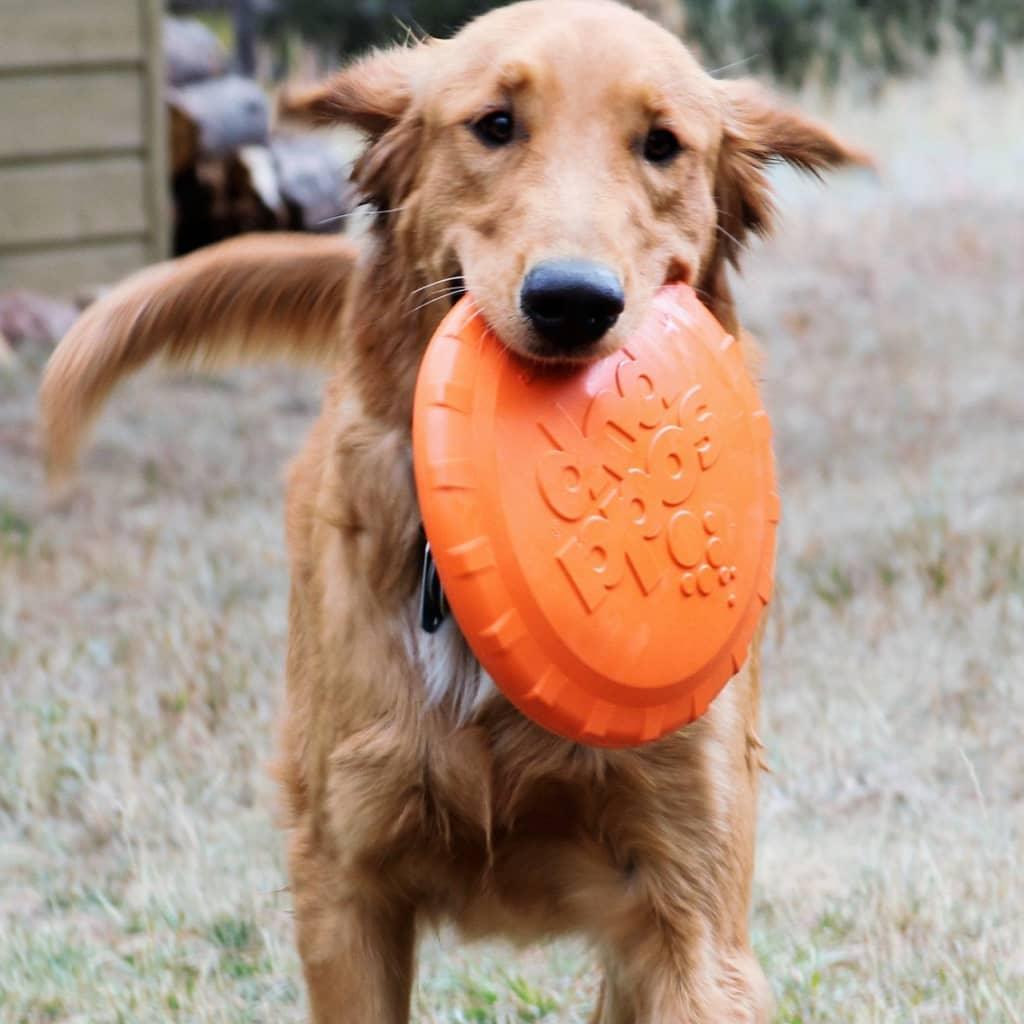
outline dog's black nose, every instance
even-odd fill
[[[581,260],[548,260],[535,265],[527,274],[521,287],[520,300],[522,309],[539,335],[549,343],[554,351],[567,354],[596,342],[610,329],[624,309],[624,291],[618,276],[608,267],[599,263]]]

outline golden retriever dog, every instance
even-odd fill
[[[367,140],[352,174],[373,215],[365,240],[280,235],[244,237],[138,273],[91,307],[58,347],[42,381],[41,408],[50,472],[68,473],[89,421],[118,380],[153,357],[213,363],[281,355],[331,366],[322,412],[289,472],[286,521],[291,570],[287,686],[278,771],[285,805],[296,932],[314,1021],[395,1024],[408,1021],[417,934],[424,922],[449,920],[467,937],[499,934],[524,943],[573,932],[591,942],[605,969],[595,1021],[605,1024],[722,1024],[768,1020],[770,990],[751,950],[748,928],[760,751],[757,728],[760,681],[757,649],[700,720],[650,745],[624,750],[593,749],[558,738],[526,719],[494,689],[450,619],[433,635],[419,629],[417,607],[423,544],[409,447],[413,389],[424,346],[454,298],[466,289],[507,346],[529,360],[586,362],[623,346],[665,282],[687,281],[729,332],[740,330],[726,274],[750,234],[768,231],[772,212],[766,168],[779,159],[811,172],[867,159],[821,125],[783,107],[751,82],[716,80],[668,31],[612,0],[528,0],[483,15],[454,36],[372,53],[284,102],[290,114],[360,128]]]

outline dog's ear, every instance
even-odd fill
[[[372,138],[380,136],[397,122],[407,110],[413,98],[413,77],[421,45],[378,50],[352,62],[321,82],[310,86],[290,87],[283,90],[278,99],[278,112],[280,116],[314,125],[347,124],[364,132]]]
[[[716,173],[715,193],[718,221],[712,252],[704,266],[698,286],[705,302],[723,325],[734,332],[739,328],[726,272],[727,264],[737,265],[749,233],[765,236],[771,231],[774,206],[766,169],[773,163],[784,162],[818,177],[826,169],[849,165],[875,167],[871,155],[844,142],[825,125],[783,105],[766,90],[750,79],[717,82],[722,107],[723,134]]]
[[[735,264],[745,238],[750,231],[763,236],[771,230],[774,207],[765,169],[773,162],[786,162],[800,170],[818,176],[825,170],[846,165],[875,166],[872,158],[865,152],[843,141],[825,125],[799,112],[782,106],[767,90],[749,79],[718,82],[722,102],[724,129],[717,173],[716,190],[719,211],[720,239],[726,259]]]
[[[438,44],[428,41],[409,46],[376,51],[351,63],[318,85],[285,91],[277,103],[281,116],[324,126],[338,123],[352,126],[366,133],[368,144],[353,166],[352,179],[364,196],[381,211],[399,205],[412,186],[419,163],[418,156],[422,124],[415,110],[417,81],[427,64],[431,48]]]

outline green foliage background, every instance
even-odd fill
[[[798,84],[808,73],[817,72],[833,79],[848,61],[890,73],[907,73],[947,42],[967,49],[983,71],[999,72],[1008,47],[1024,41],[1024,0],[687,0],[683,5],[687,37],[699,47],[708,66],[720,66],[748,60],[759,73],[769,71],[788,84]],[[446,37],[473,16],[497,4],[492,0],[279,0],[275,22],[340,55],[398,39],[411,30]],[[665,13],[679,0],[643,0],[637,5]]]
[[[759,63],[784,81],[797,85],[810,69],[817,69],[834,79],[845,60],[891,73],[906,73],[939,50],[944,42],[963,47],[975,57],[982,71],[999,71],[1008,46],[1024,40],[1024,0],[687,0],[688,30],[710,58],[721,64],[758,54]]]

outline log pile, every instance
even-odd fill
[[[347,166],[328,138],[313,134],[288,134],[271,130],[270,104],[265,93],[253,80],[231,73],[227,55],[214,34],[196,20],[169,17],[165,19],[164,43],[174,219],[174,252],[180,255],[207,244],[248,231],[299,230],[320,232],[339,231],[355,200],[347,178]]]

